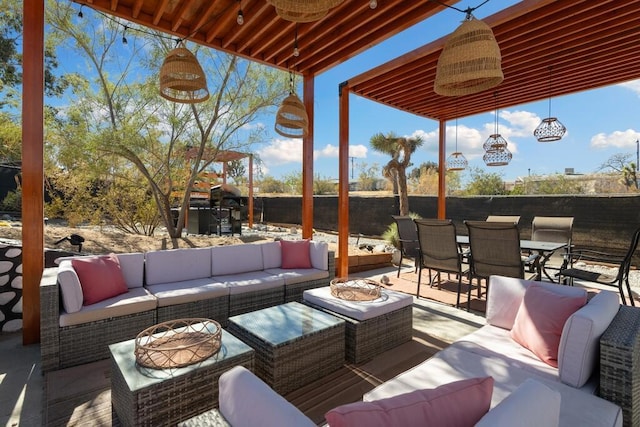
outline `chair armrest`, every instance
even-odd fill
[[[574,249],[571,251],[566,253],[566,255],[571,262],[582,261],[591,261],[614,264],[618,264],[622,263],[624,259],[624,255],[613,254],[605,252],[586,249]]]
[[[58,267],[44,269],[40,283],[40,328],[42,371],[47,372],[59,368],[59,328],[60,306],[60,295],[59,286],[57,282],[57,275]]]

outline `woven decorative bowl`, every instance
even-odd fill
[[[375,281],[362,278],[335,278],[330,283],[330,288],[332,296],[345,300],[354,301],[370,301],[380,298],[381,294],[381,287]]]
[[[189,318],[170,321],[161,323],[146,329],[137,335],[135,342],[135,355],[137,363],[142,366],[154,369],[162,369],[182,367],[202,361],[216,353],[221,347],[221,327],[219,323],[211,319],[199,318]]]

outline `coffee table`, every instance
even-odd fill
[[[368,360],[381,353],[411,340],[413,335],[413,296],[406,294],[382,288],[380,297],[370,301],[351,301],[338,298],[332,295],[330,287],[323,287],[304,291],[303,296],[305,304],[318,308],[346,321],[345,341],[347,362],[358,364]]]
[[[142,367],[135,362],[135,339],[109,345],[111,357],[111,398],[113,410],[123,426],[152,425],[173,425],[218,406],[218,379],[220,375],[234,366],[241,365],[252,371],[254,366],[254,350],[223,329],[220,350],[212,356],[198,363],[179,368],[163,369],[154,369]]]
[[[344,365],[345,344],[344,337],[345,321],[329,314],[297,302],[292,302],[232,317],[229,317],[228,330],[256,350],[254,372],[281,395],[301,387],[338,369]]]

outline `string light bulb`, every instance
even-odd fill
[[[243,25],[244,23],[244,17],[241,5],[241,1],[240,0],[238,1],[239,5],[239,10],[237,16],[236,21],[238,25]]]
[[[378,4],[377,1],[378,0],[370,0],[369,3],[370,10],[371,9],[376,9]]]
[[[298,57],[300,54],[298,46],[298,26],[296,22],[295,32],[294,43],[293,55],[294,57]]]

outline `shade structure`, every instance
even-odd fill
[[[266,1],[274,6],[278,15],[283,19],[295,22],[310,22],[318,20],[326,16],[330,9],[342,3],[344,0],[268,0]]]
[[[201,66],[194,55],[181,43],[178,47],[169,52],[162,65],[160,72],[160,95],[166,99],[174,102],[192,104],[206,101],[209,97],[205,75]]]
[[[447,39],[438,60],[434,85],[434,90],[437,94],[445,96],[460,96],[472,94],[495,87],[503,81],[504,77],[501,65],[501,52],[491,28],[485,23],[471,16],[465,19],[462,23]]]
[[[487,166],[503,166],[509,164],[512,158],[512,154],[507,147],[507,141],[499,134],[492,134],[483,145],[485,152],[483,159]]]
[[[458,171],[466,169],[468,166],[468,162],[464,155],[460,152],[455,151],[449,156],[446,161],[446,165],[447,171]]]
[[[560,140],[564,135],[566,131],[565,127],[557,118],[553,117],[549,117],[542,120],[542,121],[534,131],[534,135],[539,142],[552,142]]]
[[[307,113],[303,103],[295,94],[292,93],[284,99],[276,114],[275,131],[282,136],[292,138],[301,138],[307,135],[308,131],[309,122]]]

